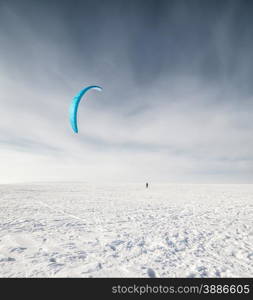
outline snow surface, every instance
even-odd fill
[[[45,183],[43,184],[30,184],[0,185],[0,277],[7,277],[246,277],[253,277],[253,185],[222,185],[152,184],[148,190],[144,184],[134,184],[96,185],[85,183]]]

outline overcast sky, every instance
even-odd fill
[[[114,181],[218,183],[253,183],[253,1],[203,1],[120,0],[110,1],[8,1],[0,0],[0,182],[81,180]],[[79,135],[73,133],[68,118],[69,106],[73,97],[81,88],[95,84],[104,87],[102,92],[90,91],[79,106]]]

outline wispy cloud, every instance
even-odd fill
[[[1,107],[0,130],[0,182],[35,180],[153,180],[195,182],[251,182],[253,178],[252,149],[253,111],[252,82],[253,68],[251,35],[253,26],[250,13],[253,9],[249,1],[212,1],[175,1],[141,1],[135,4],[118,1],[110,1],[105,5],[95,1],[78,2],[79,9],[72,10],[70,3],[66,2],[58,6],[46,1],[36,6],[30,1],[2,3],[0,15],[0,101]],[[79,107],[79,124],[80,132],[77,136],[72,132],[68,120],[68,110],[71,99],[84,85],[99,84],[105,88],[102,93],[91,92]]]

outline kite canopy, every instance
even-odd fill
[[[101,91],[102,89],[101,87],[97,86],[93,85],[95,86],[89,86],[80,91],[73,99],[71,105],[70,104],[69,117],[70,123],[74,132],[77,133],[78,133],[77,119],[77,113],[79,105],[80,102],[85,93],[89,90],[94,89]]]

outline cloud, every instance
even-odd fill
[[[244,8],[232,1],[228,7],[224,4],[196,6],[185,1],[165,3],[157,8],[162,14],[153,11],[154,2],[146,4],[144,10],[138,5],[129,4],[126,10],[120,1],[106,6],[87,3],[92,12],[89,16],[70,10],[69,2],[64,2],[60,9],[46,1],[37,8],[29,2],[24,1],[24,6],[3,4],[0,16],[1,49],[0,54],[0,103],[1,107],[0,130],[0,182],[49,180],[90,180],[211,182],[252,182],[252,154],[252,118],[253,112],[250,80],[252,73],[252,44],[250,40],[250,20],[246,2]],[[73,133],[68,122],[68,110],[71,99],[84,85],[98,84],[104,87],[102,93],[90,92],[80,105],[79,114],[79,135]],[[246,14],[238,19],[238,11]],[[242,29],[234,31],[237,25]],[[70,17],[75,14],[75,21]],[[214,18],[216,12],[220,17]]]

